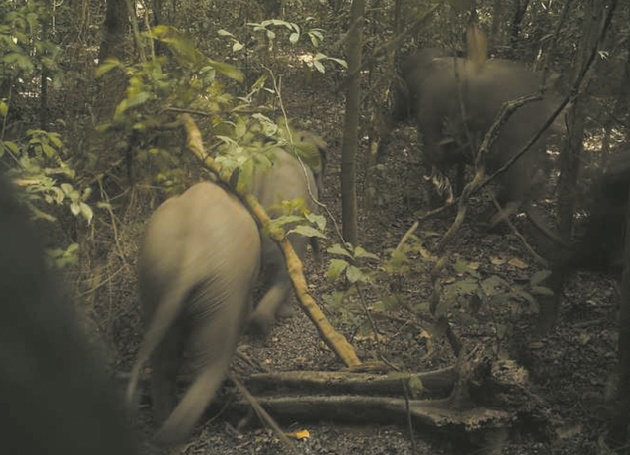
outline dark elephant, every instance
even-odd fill
[[[562,291],[566,281],[571,274],[578,270],[602,273],[617,277],[622,276],[626,231],[626,216],[630,186],[630,149],[617,152],[612,155],[607,165],[593,176],[591,182],[584,191],[582,207],[587,214],[586,220],[575,226],[576,236],[569,245],[557,245],[553,260],[552,272],[544,284],[553,290],[554,296],[541,296],[540,328],[544,334],[556,323]]]
[[[326,144],[320,137],[311,133],[301,132],[296,136],[296,142],[309,143],[318,149],[320,156],[320,166],[314,166],[315,172],[309,166],[301,164],[296,157],[280,149],[276,150],[271,168],[257,170],[254,174],[249,189],[273,219],[287,214],[281,205],[283,201],[300,200],[302,204],[300,210],[314,211],[316,207],[315,203],[322,191],[322,175],[324,171]],[[261,287],[264,292],[251,317],[251,327],[254,332],[264,334],[269,330],[277,315],[286,316],[291,314],[290,297],[292,286],[283,254],[277,245],[267,236],[263,234],[262,247],[263,252],[262,265],[263,273]],[[309,241],[315,247],[315,241],[292,232],[288,237],[298,256],[303,261]],[[291,229],[291,225],[285,225],[285,229]]]
[[[588,215],[585,223],[577,229],[578,233],[574,242],[561,259],[561,268],[565,274],[573,270],[583,270],[606,273],[620,277],[623,265],[623,255],[625,242],[626,220],[630,182],[630,148],[612,154],[606,166],[595,175],[586,192],[586,200],[585,209]]]
[[[154,419],[162,425],[154,440],[161,444],[172,444],[180,442],[189,436],[197,422],[223,381],[252,308],[251,292],[259,274],[261,248],[258,228],[252,217],[236,197],[217,184],[200,182],[181,195],[168,200],[158,208],[151,218],[145,232],[139,260],[139,286],[146,328],[145,336],[133,369],[127,395],[128,401],[132,402],[142,366],[150,359],[152,370],[152,395]],[[195,372],[194,380],[178,403],[176,397],[176,379],[185,353]]]
[[[103,362],[90,347],[89,341],[81,329],[71,301],[64,295],[59,277],[47,267],[39,235],[29,221],[27,211],[13,198],[13,189],[0,177],[0,426],[2,433],[0,444],[2,453],[17,455],[47,454],[54,455],[109,455],[113,454],[128,455],[137,453],[133,436],[127,424],[122,397],[116,394],[102,366]]]
[[[452,166],[473,162],[473,153],[498,115],[503,104],[522,96],[536,94],[541,87],[542,76],[528,70],[521,64],[504,60],[487,60],[480,69],[466,59],[441,56],[439,50],[427,49],[408,56],[401,68],[401,75],[404,85],[396,97],[393,115],[398,121],[413,114],[424,143],[424,157],[427,163],[444,173]],[[530,102],[517,109],[503,126],[490,150],[486,160],[488,174],[494,172],[515,155],[543,125],[552,113],[557,104],[554,95],[547,95],[541,100]],[[542,181],[540,177],[546,170],[548,166],[543,137],[523,156],[512,165],[499,179],[501,189],[498,198],[500,203],[525,201],[531,198]]]

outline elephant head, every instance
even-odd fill
[[[305,211],[313,211],[316,207],[316,201],[323,188],[323,176],[325,168],[326,144],[320,137],[308,132],[301,132],[296,135],[298,147],[309,147],[317,152],[319,160],[313,161],[305,160],[309,165],[304,164],[289,152],[279,149],[275,150],[271,167],[267,169],[257,169],[254,173],[248,191],[255,196],[273,219],[287,214],[282,205],[282,201],[302,200],[301,209]],[[283,254],[275,243],[264,234],[262,240],[262,277],[261,288],[265,292],[258,302],[250,319],[252,331],[263,334],[267,332],[278,314],[290,315],[290,294],[292,286]],[[288,237],[301,260],[303,260],[309,241],[315,247],[315,240],[293,233]],[[289,224],[285,229],[292,229]]]
[[[162,425],[155,437],[157,443],[170,444],[179,442],[187,437],[222,383],[252,308],[251,292],[258,276],[260,264],[260,238],[257,226],[249,213],[234,196],[218,185],[211,183],[199,183],[181,195],[168,200],[158,208],[151,218],[145,232],[139,260],[139,286],[146,328],[144,339],[132,371],[132,376],[127,393],[128,400],[132,402],[142,366],[150,359],[152,368],[151,382],[154,419]],[[194,380],[178,403],[176,399],[175,388],[177,375],[186,352],[195,372]]]

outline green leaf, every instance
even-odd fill
[[[308,212],[306,213],[305,214],[305,218],[311,223],[316,225],[319,230],[323,232],[325,230],[327,222],[326,218],[322,215],[317,214],[313,212]]]
[[[243,74],[233,65],[208,59],[208,65],[215,69],[219,73],[231,78],[239,82],[243,82],[244,78]]]
[[[497,275],[492,275],[482,281],[481,284],[482,288],[486,294],[491,295],[504,291],[504,289],[510,289],[511,286],[502,278]]]
[[[351,265],[346,268],[346,276],[350,283],[365,282],[368,280],[366,275],[364,274],[362,270],[355,266]]]
[[[350,259],[354,259],[352,254],[347,251],[344,247],[337,243],[327,249],[327,252],[331,254],[344,256]]]
[[[329,267],[327,271],[327,278],[333,281],[338,279],[343,271],[349,266],[348,262],[342,259],[331,259]]]
[[[326,59],[334,62],[338,64],[347,70],[348,68],[347,62],[344,60],[335,58],[327,57]]]
[[[74,191],[74,187],[71,184],[67,183],[62,183],[60,186],[61,189],[64,193],[67,196],[71,195]]]
[[[325,74],[325,68],[321,61],[316,60],[312,62],[317,71],[321,73],[321,74]]]
[[[316,229],[310,226],[298,225],[293,229],[288,232],[288,234],[295,233],[305,237],[312,237],[326,239],[327,237]]]
[[[57,150],[49,145],[42,142],[41,147],[45,155],[49,158],[55,157],[57,154]]]
[[[18,53],[9,53],[3,57],[1,61],[5,64],[9,66],[14,66],[25,71],[30,73],[30,72],[34,71],[34,66],[30,58],[24,54]]]
[[[549,296],[553,296],[556,294],[550,288],[543,286],[532,286],[531,291],[532,294],[535,295]]]
[[[530,284],[533,288],[537,286],[551,275],[552,272],[549,270],[543,270],[537,272],[533,274],[530,280]]]
[[[78,203],[74,202],[73,201],[70,205],[70,209],[73,215],[76,216],[80,213],[81,209]]]
[[[230,32],[223,29],[221,29],[217,32],[219,36],[225,36],[234,37],[234,35]]]
[[[79,202],[80,211],[81,215],[85,218],[89,226],[90,223],[93,218],[93,212],[90,206],[86,204],[83,202]]]
[[[57,148],[61,148],[63,144],[60,136],[58,133],[50,133],[48,134],[48,138]]]
[[[333,291],[333,294],[324,294],[323,297],[324,302],[328,305],[333,309],[339,309],[342,305],[344,301],[345,297],[345,293],[340,291]]]
[[[454,269],[456,273],[461,274],[467,273],[467,274],[478,277],[478,275],[477,271],[469,266],[467,262],[463,261],[462,259],[458,259],[453,266]]]
[[[295,45],[298,41],[300,36],[299,33],[291,33],[289,37],[289,42],[293,45]]]
[[[95,74],[97,78],[105,74],[115,68],[119,68],[124,69],[124,65],[117,59],[113,58],[106,58],[104,62],[96,68]]]
[[[272,220],[272,223],[277,226],[283,226],[287,224],[298,222],[302,222],[303,218],[301,216],[295,215],[286,215],[279,217]]]
[[[9,107],[7,103],[5,101],[1,100],[0,101],[0,115],[4,117],[6,117],[8,113]]]
[[[369,252],[362,247],[361,246],[357,246],[354,252],[354,256],[357,258],[366,258],[378,260],[380,259],[377,255]]]
[[[144,91],[140,91],[142,92],[139,92],[133,96],[127,98],[127,105],[126,107],[128,108],[136,106],[143,104],[148,100],[151,98],[152,94],[150,92]]]

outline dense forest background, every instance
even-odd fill
[[[555,158],[546,194],[537,203],[547,227],[576,249],[597,249],[611,238],[609,228],[624,229],[630,167],[623,163],[620,203],[593,184],[613,158],[628,152],[630,95],[630,6],[624,2],[588,0],[482,0],[420,1],[266,0],[40,1],[10,0],[0,3],[0,167],[16,185],[46,238],[51,265],[63,270],[94,341],[115,372],[128,371],[142,337],[135,268],[139,240],[148,217],[164,200],[210,174],[188,148],[179,115],[189,113],[201,131],[205,148],[223,168],[247,176],[269,142],[286,144],[287,126],[321,135],[329,145],[322,213],[326,218],[323,262],[306,261],[308,287],[332,323],[352,344],[363,362],[379,362],[378,372],[448,371],[447,380],[455,392],[444,393],[443,375],[437,388],[418,392],[404,387],[398,398],[447,399],[446,411],[427,412],[425,419],[402,418],[402,424],[375,404],[362,404],[341,418],[325,406],[310,413],[270,411],[290,432],[309,427],[311,434],[295,443],[306,453],[611,453],[614,447],[627,447],[629,363],[628,279],[610,262],[593,273],[575,265],[559,285],[554,280],[559,255],[552,239],[539,233],[522,213],[512,217],[512,226],[490,230],[477,224],[491,203],[483,192],[471,197],[463,226],[456,223],[454,207],[428,215],[430,186],[415,125],[392,125],[391,111],[401,60],[417,48],[440,48],[459,56],[508,59],[545,75],[546,84],[566,105],[557,120],[565,129],[549,151]],[[234,366],[240,376],[298,370],[335,371],[343,367],[303,314],[277,326],[268,339],[246,339]],[[187,448],[188,453],[276,453],[283,448],[274,433],[260,430],[256,423],[234,431],[238,418],[231,415],[208,422]],[[593,199],[604,213],[616,213],[593,231],[587,223],[594,218]],[[621,255],[624,238],[608,247]],[[148,416],[140,427],[151,434]],[[453,403],[463,404],[461,413],[453,412]]]

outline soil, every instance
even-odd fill
[[[567,282],[558,325],[544,338],[536,334],[537,307],[522,296],[500,301],[477,302],[471,296],[458,297],[448,311],[450,324],[465,353],[479,348],[499,359],[511,359],[527,371],[526,394],[534,411],[517,415],[510,430],[468,437],[463,430],[457,433],[405,426],[327,421],[284,421],[280,427],[289,433],[307,429],[310,436],[294,443],[299,454],[465,454],[469,453],[536,454],[572,454],[603,453],[600,438],[604,437],[609,413],[610,374],[617,364],[616,343],[617,292],[614,281],[602,276],[580,273]],[[362,288],[361,296],[350,295],[340,308],[326,295],[348,288],[340,281],[331,283],[326,277],[326,265],[333,255],[324,253],[321,265],[309,258],[306,271],[309,288],[333,325],[352,343],[362,361],[380,360],[401,371],[428,371],[456,364],[456,357],[447,339],[439,334],[428,307],[432,289],[429,271],[435,262],[438,241],[454,220],[455,210],[421,221],[417,233],[428,256],[414,251],[412,271],[397,280],[384,280],[382,273]],[[385,162],[367,183],[363,156],[370,144],[362,138],[358,160],[359,244],[385,261],[426,207],[428,182],[424,180],[414,128],[399,128],[389,146]],[[542,269],[508,228],[492,232],[482,225],[489,202],[483,197],[476,197],[458,236],[447,247],[448,265],[442,274],[446,283],[455,284],[472,275],[455,265],[466,264],[483,280],[495,276],[512,286],[524,288],[533,274]],[[265,340],[244,337],[234,368],[241,378],[252,372],[301,370],[336,371],[344,367],[320,339],[313,325],[299,309],[293,318],[280,322]],[[298,126],[319,133],[329,142],[329,165],[323,202],[338,224],[341,220],[340,165],[343,105],[327,88],[286,86],[283,96],[287,110]],[[263,429],[255,417],[245,427],[237,429],[238,419],[208,415],[208,421],[200,424],[188,443],[178,449],[181,453],[272,454],[284,452],[278,438],[271,430]],[[139,341],[138,317],[134,316],[120,328],[122,339],[118,340],[122,368],[128,368]],[[339,241],[330,219],[322,251]],[[147,436],[153,431],[147,407],[143,407],[140,427]],[[514,217],[514,224],[535,244],[530,228],[522,217]],[[365,307],[372,311],[381,336],[375,337],[365,316]],[[381,306],[380,302],[395,292],[402,297],[402,305]],[[360,262],[367,271],[378,272],[376,261]],[[146,453],[160,453],[146,444]],[[135,299],[133,292],[124,298]]]

